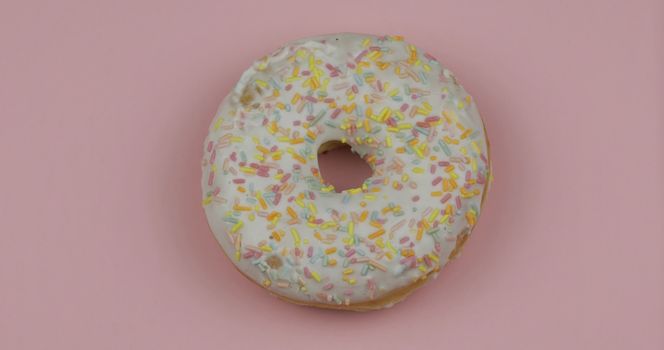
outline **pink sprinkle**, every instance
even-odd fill
[[[353,69],[357,68],[356,67],[354,63],[350,62],[348,64],[347,62],[347,67]]]
[[[349,251],[348,250],[345,256],[347,257],[351,257],[354,253],[355,255],[355,249],[351,248]]]
[[[305,97],[304,98],[304,99],[310,102],[311,102],[315,103],[319,101],[315,98],[311,96],[307,96]]]
[[[290,91],[292,87],[292,84],[288,84],[285,86],[285,90],[287,91]]]
[[[296,256],[301,256],[302,252],[300,248],[298,247],[297,246],[294,250],[295,257]]]
[[[323,286],[323,290],[330,290],[335,286],[331,283],[327,283],[327,284]]]
[[[437,61],[437,59],[428,53],[424,53],[423,56],[432,61]]]
[[[311,258],[313,255],[313,246],[309,246],[307,250],[307,257]]]
[[[342,109],[336,108],[338,109],[335,109],[331,115],[331,119],[335,119],[340,114],[341,110]]]
[[[420,199],[419,195],[414,195],[416,196],[413,196],[411,200],[414,202],[420,201],[418,200]]]
[[[434,247],[437,252],[440,252],[442,247],[440,243],[439,242],[435,242],[435,246]]]
[[[309,269],[307,268],[309,267],[304,267],[304,273],[305,277],[310,278],[311,278],[311,273]]]
[[[447,161],[442,161],[438,162],[438,165],[442,167],[445,167],[450,165],[451,164]]]
[[[326,98],[322,101],[325,103],[332,103],[336,101],[332,98]]]
[[[215,148],[212,152],[210,159],[210,163],[213,163],[215,161],[216,157],[216,150]]]
[[[479,172],[477,178],[477,183],[480,184],[484,184],[485,182],[485,178],[482,172]]]
[[[235,162],[237,161],[237,157],[236,152],[232,152],[229,158],[233,161]]]
[[[282,196],[281,193],[277,193],[274,198],[273,200],[273,204],[275,205],[278,205],[280,201]]]
[[[405,103],[401,105],[400,110],[401,112],[405,112],[409,107],[409,104]]]
[[[429,116],[425,118],[425,122],[429,123],[434,122],[436,122],[440,120],[440,117],[436,116]]]
[[[221,191],[221,188],[217,186],[214,190],[213,193],[214,196],[218,195]]]
[[[359,90],[357,86],[355,85],[353,85],[351,89],[352,89],[352,90],[355,94],[359,93]]]
[[[432,164],[430,167],[430,173],[433,174],[435,173],[436,166]]]
[[[210,152],[212,150],[213,146],[213,142],[211,141],[209,141],[207,147],[207,151]]]
[[[425,263],[429,268],[430,266],[431,268],[432,264],[431,260],[428,255],[424,255],[423,258]]]
[[[406,237],[403,237],[399,240],[400,244],[404,244],[409,241],[409,237],[405,236]]]
[[[245,183],[246,180],[242,178],[235,178],[234,180],[233,178],[233,183],[237,184],[241,184]]]
[[[471,178],[471,173],[470,171],[466,171],[465,178],[466,181],[469,181]]]
[[[441,203],[445,203],[446,202],[451,198],[451,194],[450,193],[446,193],[441,199]]]
[[[355,62],[358,63],[361,61],[362,57],[368,53],[368,51],[366,50],[364,50],[358,54],[355,59]]]
[[[243,254],[243,258],[247,259],[253,257],[254,253],[252,251],[248,250],[247,252]]]
[[[291,173],[288,173],[282,177],[280,181],[281,183],[285,183],[287,181],[291,178]]]
[[[213,184],[215,175],[215,172],[210,172],[209,175],[208,182],[208,186],[211,186]]]
[[[456,196],[455,200],[457,209],[461,209],[461,198],[458,196]]]
[[[432,182],[433,187],[434,186],[439,184],[443,179],[441,176],[436,177]]]

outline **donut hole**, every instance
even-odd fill
[[[325,183],[333,185],[337,193],[349,189],[361,187],[365,180],[372,176],[373,170],[366,161],[353,151],[351,146],[345,143],[338,141],[330,141],[321,145],[318,150],[318,164],[321,177]]]

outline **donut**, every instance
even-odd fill
[[[454,75],[431,55],[408,43],[400,36],[379,36],[344,33],[313,37],[290,42],[256,62],[244,72],[232,90],[222,101],[205,139],[202,166],[202,202],[210,228],[222,249],[242,274],[278,297],[292,303],[323,308],[362,311],[391,307],[436,275],[447,262],[459,256],[478,220],[491,178],[488,142],[484,126],[474,101],[459,84]],[[359,187],[338,191],[319,172],[318,153],[346,144],[371,167],[372,174]]]

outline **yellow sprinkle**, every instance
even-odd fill
[[[298,232],[295,228],[291,228],[291,234],[294,240],[294,242],[296,246],[300,246],[301,242],[300,236]]]
[[[271,247],[268,245],[263,245],[259,247],[260,249],[261,250],[267,252],[271,252],[273,251]]]
[[[222,123],[223,123],[223,118],[219,117],[221,118],[218,118],[213,127],[213,130],[216,131],[220,128]]]
[[[390,243],[392,242],[388,240],[387,243],[388,248],[395,254],[397,254],[398,250]]]
[[[449,218],[449,216],[450,215],[446,214],[442,216],[439,221],[441,223],[446,223]]]
[[[325,249],[325,254],[328,255],[335,253],[337,250],[337,248],[335,247],[332,247]]]
[[[414,167],[412,170],[414,173],[421,174],[425,172],[425,170],[423,168],[419,167]]]
[[[248,206],[234,205],[233,208],[236,211],[251,211],[251,207]]]
[[[475,141],[472,141],[471,144],[472,148],[478,153],[481,153],[481,151],[478,145]]]
[[[244,167],[240,167],[240,170],[245,173],[251,174],[255,174],[256,173],[256,169],[255,168],[243,166]]]
[[[440,211],[440,209],[434,209],[432,213],[429,215],[428,220],[429,222],[433,222],[438,216]]]
[[[385,140],[386,146],[388,147],[392,147],[392,141],[390,137],[388,135]]]
[[[257,79],[256,81],[255,79],[256,85],[257,83],[260,87],[264,88],[267,88],[268,87],[268,83],[262,80]]]
[[[315,282],[320,282],[321,280],[321,279],[317,272],[313,271],[310,271],[311,275],[314,279],[315,280],[317,281]]]
[[[238,231],[243,225],[243,221],[239,221],[232,227],[231,232],[232,233],[234,233]]]

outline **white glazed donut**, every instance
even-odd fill
[[[241,77],[234,90],[222,101],[205,142],[202,179],[203,203],[211,229],[224,251],[244,275],[283,299],[296,303],[320,307],[357,310],[375,309],[393,305],[438,272],[445,263],[457,256],[477,221],[490,176],[488,146],[483,125],[473,100],[457,82],[453,75],[430,55],[403,41],[402,37],[349,34],[335,34],[297,40],[258,60]],[[345,142],[371,166],[373,174],[361,187],[338,192],[323,180],[318,170],[317,155],[321,149],[332,147]]]

